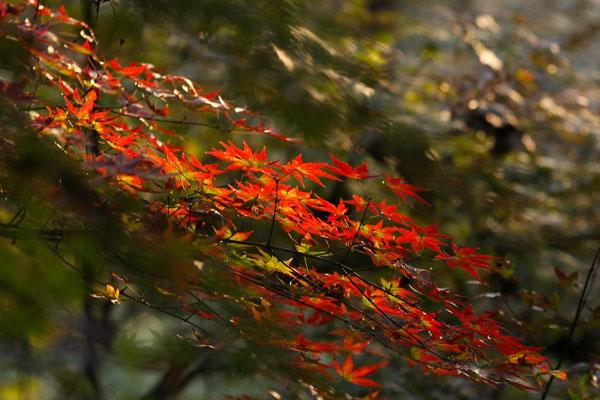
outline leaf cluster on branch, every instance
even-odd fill
[[[2,1],[0,5],[0,40],[16,43],[25,53],[19,79],[0,81],[0,90],[6,102],[30,118],[33,140],[54,145],[54,150],[77,162],[85,191],[60,174],[53,186],[34,186],[33,192],[54,208],[56,216],[38,226],[27,225],[21,211],[1,227],[0,235],[17,241],[33,239],[45,241],[53,254],[80,273],[85,274],[69,246],[80,237],[98,235],[111,245],[102,247],[103,258],[102,273],[84,281],[93,295],[113,303],[136,302],[190,324],[191,335],[185,338],[193,345],[208,349],[230,348],[248,351],[240,343],[281,350],[291,358],[298,381],[328,399],[340,396],[332,387],[338,379],[360,386],[373,387],[386,386],[372,376],[396,355],[432,374],[464,377],[491,385],[512,384],[530,390],[550,374],[562,377],[562,372],[552,371],[538,350],[507,334],[491,313],[477,313],[467,299],[436,284],[431,272],[445,266],[460,269],[479,281],[481,271],[493,268],[493,257],[456,244],[434,226],[422,226],[405,213],[407,203],[427,203],[418,195],[419,189],[394,176],[371,176],[365,163],[355,167],[331,155],[331,161],[304,161],[302,154],[287,161],[269,156],[266,147],[258,150],[228,134],[266,135],[294,146],[297,141],[278,132],[253,113],[224,100],[220,93],[208,92],[186,77],[167,74],[151,65],[142,63],[123,65],[116,59],[106,60],[94,51],[97,44],[90,26],[67,15],[65,8],[51,9],[35,2],[13,4]],[[319,190],[338,180],[373,181],[387,189],[389,198],[380,200],[357,194],[332,202],[319,195]],[[193,125],[223,137],[220,146],[200,155],[186,151],[186,140],[172,127],[180,124]],[[159,254],[164,243],[176,243],[182,251],[173,259],[165,259],[164,271],[141,268],[129,243]],[[19,152],[20,131],[1,125],[0,148],[6,161]],[[14,187],[1,188],[6,199],[14,195]]]

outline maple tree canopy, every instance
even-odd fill
[[[108,244],[97,244],[105,259],[90,261],[103,272],[85,280],[92,295],[113,303],[138,303],[181,319],[189,325],[189,344],[213,350],[238,347],[241,353],[251,345],[279,350],[293,363],[288,372],[326,398],[339,398],[339,381],[374,388],[368,398],[384,397],[386,382],[376,379],[377,371],[397,356],[429,373],[462,377],[492,385],[508,383],[533,390],[548,375],[563,376],[561,371],[552,371],[539,351],[508,335],[491,313],[478,313],[465,298],[435,284],[436,269],[447,268],[464,270],[465,278],[480,280],[480,272],[493,268],[494,258],[455,243],[435,226],[421,226],[406,213],[408,203],[427,207],[417,188],[397,177],[371,175],[366,164],[353,166],[331,154],[329,161],[304,161],[302,154],[287,161],[245,143],[246,135],[266,135],[296,147],[297,141],[276,131],[255,114],[225,100],[220,93],[208,92],[186,77],[167,74],[147,63],[122,64],[118,59],[106,60],[96,53],[95,35],[88,25],[67,15],[64,8],[52,9],[33,1],[18,3],[0,1],[0,40],[12,42],[25,53],[14,79],[0,81],[3,105],[26,117],[30,132],[5,124],[0,127],[3,171],[11,171],[10,166],[51,168],[38,159],[45,154],[19,155],[19,145],[36,142],[74,163],[78,169],[70,180],[65,174],[31,182],[34,192],[58,214],[52,222],[29,226],[27,231],[47,241],[52,252],[72,268],[85,273],[85,256],[73,251],[73,243],[90,232],[102,232]],[[332,202],[319,195],[321,189],[338,180],[368,181],[387,188],[388,198],[379,200],[358,194]],[[179,124],[194,125],[222,137],[220,145],[200,155],[186,151],[186,138],[170,128]],[[145,250],[154,257],[164,251],[165,270],[147,267],[137,251]],[[165,243],[177,243],[180,253],[168,253]],[[2,188],[4,196],[17,195],[15,187]],[[26,232],[11,222],[4,231]]]

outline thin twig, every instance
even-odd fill
[[[356,239],[360,233],[361,228],[362,229],[369,207],[371,203],[371,199],[369,198],[365,207],[365,209],[362,215],[356,232],[353,236],[352,240],[349,247],[346,249],[345,253],[338,263],[338,264],[342,264],[344,263],[347,256],[349,255],[353,248],[355,243]]]
[[[147,117],[133,114],[125,112],[122,112],[111,110],[111,113],[127,117],[134,118],[141,118],[145,120],[164,123],[185,125],[200,126],[217,130],[220,128],[214,125],[209,124],[197,121],[191,121],[183,119],[179,120],[175,120],[166,118],[151,117]]]
[[[567,341],[562,355],[554,368],[556,370],[560,369],[567,356],[571,346],[571,342],[582,312],[584,308],[587,297],[587,293],[592,283],[596,266],[600,258],[600,247],[599,247],[589,268],[582,291],[580,295],[574,319],[570,326],[570,328],[567,337]],[[545,400],[554,381],[554,376],[551,375],[545,387],[540,400]]]
[[[276,216],[278,208],[279,197],[279,180],[275,180],[275,195],[274,208],[272,216],[271,223],[269,231],[267,243],[267,247],[270,249],[275,224],[276,220]]]

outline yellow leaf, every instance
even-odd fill
[[[118,288],[116,288],[110,284],[106,284],[106,295],[109,300],[113,303],[118,304],[119,300],[120,292]]]
[[[292,262],[293,258],[286,260],[281,260],[277,257],[259,249],[260,254],[253,254],[248,257],[256,267],[263,269],[269,272],[277,272],[285,274],[290,276],[294,276],[290,263]]]
[[[554,371],[550,371],[550,374],[556,378],[565,381],[563,380],[567,380],[567,375],[566,371],[558,370],[552,370]]]

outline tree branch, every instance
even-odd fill
[[[568,354],[574,334],[576,328],[587,299],[587,293],[593,282],[593,278],[595,277],[595,272],[597,264],[600,259],[600,247],[599,247],[589,268],[588,271],[583,288],[580,295],[574,319],[570,326],[564,350],[558,362],[554,368],[556,370],[560,369]],[[545,400],[547,397],[554,380],[554,376],[552,374],[545,387],[540,400]]]

